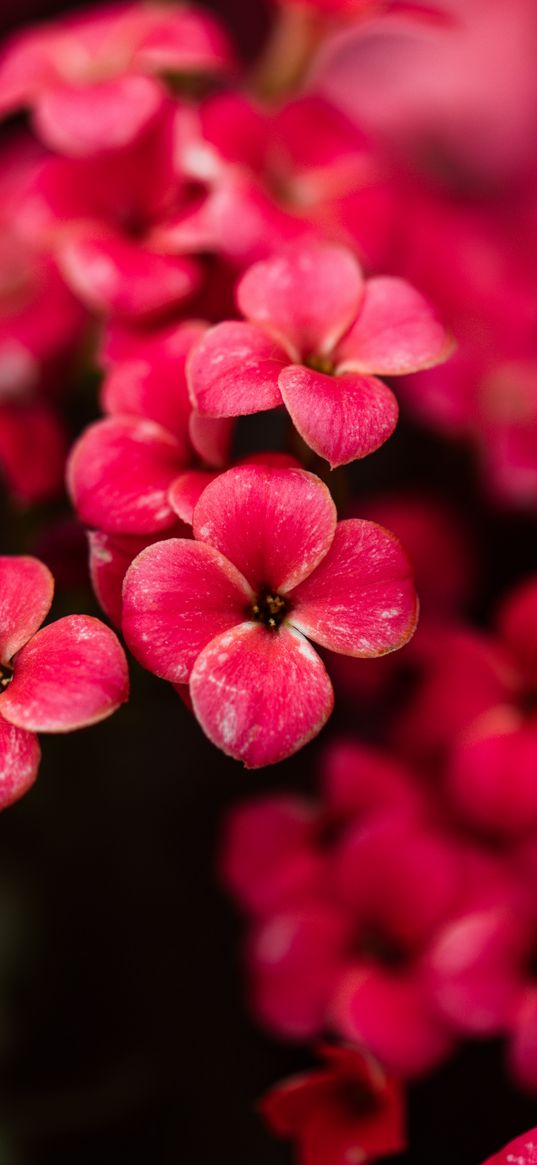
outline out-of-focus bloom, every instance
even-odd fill
[[[137,659],[156,674],[176,684],[189,682],[194,712],[211,741],[252,768],[286,758],[317,734],[332,711],[333,691],[325,668],[307,638],[330,650],[358,656],[379,655],[402,646],[413,633],[417,616],[417,602],[405,553],[397,540],[380,526],[357,520],[337,523],[336,507],[320,479],[302,470],[246,465],[231,469],[207,486],[194,510],[193,523],[194,541],[171,539],[148,548],[135,559],[126,576],[123,595],[123,631]]]
[[[219,72],[230,67],[232,57],[224,32],[213,16],[187,4],[176,7],[156,2],[99,6],[19,34],[7,45],[0,63],[0,111],[5,114],[26,106],[32,108],[37,132],[52,149],[77,157],[127,146],[153,121],[166,103],[166,88],[159,78],[172,73],[180,76]]]
[[[206,325],[198,321],[187,321],[148,333],[117,331],[110,337],[105,355],[107,370],[102,389],[102,403],[109,416],[87,428],[75,446],[70,459],[68,477],[71,495],[80,518],[86,524],[112,535],[149,535],[172,528],[178,519],[169,497],[171,485],[198,458],[207,465],[220,466],[226,463],[233,422],[204,420],[194,417],[188,395],[185,376],[185,360],[194,340],[202,334]]]
[[[353,34],[342,37],[328,60],[322,88],[370,129],[412,160],[457,181],[462,171],[471,178],[493,182],[521,174],[534,164],[532,144],[536,130],[537,84],[533,65],[537,30],[534,0],[513,0],[507,6],[503,0],[441,0],[436,7],[452,19],[449,27],[418,20],[404,24],[386,20],[363,24]]]
[[[188,366],[189,387],[198,413],[209,416],[234,416],[263,411],[284,403],[297,430],[310,447],[335,467],[371,453],[389,437],[396,426],[398,411],[394,394],[376,375],[396,375],[443,361],[450,352],[450,339],[425,300],[405,280],[379,276],[364,282],[359,266],[351,250],[314,240],[292,245],[288,250],[249,269],[239,283],[236,297],[247,322],[223,322],[210,329],[194,348]]]
[[[210,96],[197,110],[179,111],[176,126],[176,164],[180,178],[202,184],[203,193],[155,228],[154,239],[166,252],[209,250],[242,267],[267,256],[290,240],[316,227],[322,236],[354,246],[367,263],[379,263],[391,247],[396,217],[396,192],[383,159],[371,140],[333,105],[311,93],[269,111],[237,92]]]
[[[55,495],[62,489],[67,445],[66,433],[57,408],[62,382],[70,375],[75,351],[81,337],[85,313],[61,277],[52,255],[38,238],[28,238],[18,215],[19,204],[42,162],[41,152],[22,135],[9,142],[0,153],[0,170],[2,174],[2,192],[0,198],[0,226],[2,237],[0,247],[0,468],[10,491],[17,500],[25,504],[37,502]]]
[[[400,1085],[384,1073],[380,1065],[365,1051],[339,1045],[322,1045],[318,1051],[324,1062],[324,1067],[307,1072],[276,1085],[261,1101],[260,1109],[270,1129],[279,1136],[295,1140],[299,1165],[348,1165],[352,1162],[361,1163],[403,1151],[405,1146],[404,1105]]]
[[[537,578],[532,576],[519,584],[503,601],[498,612],[497,623],[502,648],[511,659],[515,683],[511,693],[500,694],[467,729],[454,748],[447,776],[449,790],[459,809],[475,824],[487,830],[504,835],[526,833],[537,825],[537,794],[535,776],[537,761],[537,719],[535,709],[535,694],[537,690]]]
[[[55,255],[64,277],[77,297],[95,313],[143,320],[168,313],[184,301],[200,284],[199,266],[189,257],[171,255],[152,245],[151,231],[160,217],[171,212],[183,197],[183,187],[174,170],[172,155],[172,131],[174,112],[168,109],[135,141],[127,147],[87,158],[69,159],[51,156],[44,159],[19,208],[18,218],[30,237],[46,238]]]
[[[6,807],[26,792],[36,778],[40,755],[36,733],[70,731],[96,723],[113,713],[128,697],[128,672],[124,653],[114,633],[96,618],[78,615],[68,616],[39,629],[50,608],[54,586],[52,575],[39,560],[27,557],[1,557],[0,562],[0,608],[1,612],[0,661],[0,805]]]

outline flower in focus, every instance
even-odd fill
[[[318,1049],[325,1066],[281,1082],[261,1100],[260,1109],[270,1129],[278,1135],[295,1140],[299,1165],[355,1165],[403,1151],[405,1144],[403,1096],[397,1082],[385,1075],[379,1064],[365,1051],[339,1045],[323,1045]]]
[[[225,752],[254,768],[273,763],[292,754],[321,730],[333,707],[333,691],[324,665],[307,638],[330,650],[357,656],[377,656],[402,646],[411,636],[417,620],[417,601],[406,556],[398,541],[385,529],[360,519],[337,523],[336,507],[321,480],[303,470],[246,465],[228,470],[205,488],[192,514],[194,540],[174,539],[148,547],[134,561],[126,575],[123,594],[123,630],[128,643],[141,664],[173,684],[189,683],[194,711],[208,737]]]
[[[35,558],[2,556],[0,562],[0,805],[6,807],[25,793],[36,778],[40,755],[36,732],[66,732],[96,723],[112,714],[128,697],[128,672],[124,653],[114,633],[96,618],[79,615],[66,616],[40,629],[52,602],[54,583],[48,568]]]
[[[0,111],[5,115],[26,106],[32,108],[37,132],[52,149],[77,157],[130,145],[155,118],[166,103],[166,87],[158,77],[168,74],[187,75],[219,72],[230,67],[232,58],[225,34],[213,16],[188,5],[172,6],[158,2],[98,6],[18,35],[7,45],[0,63]]]
[[[351,250],[311,239],[291,246],[287,251],[252,266],[238,284],[237,299],[246,321],[220,323],[208,330],[191,353],[188,369],[189,388],[198,413],[208,416],[235,416],[263,411],[284,403],[298,432],[310,448],[336,466],[367,455],[382,445],[395,429],[399,409],[393,393],[376,375],[398,375],[443,361],[451,350],[449,338],[426,301],[405,280],[378,276],[366,281]]]

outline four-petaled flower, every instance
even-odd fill
[[[326,1066],[284,1081],[271,1090],[261,1101],[260,1108],[270,1129],[278,1135],[296,1140],[297,1158],[300,1165],[360,1165],[364,1162],[404,1151],[405,1143],[403,1095],[397,1082],[386,1075],[379,1064],[365,1050],[341,1045],[325,1045],[318,1048]]]
[[[333,707],[333,691],[323,663],[307,639],[330,650],[358,657],[378,656],[402,646],[411,636],[417,620],[417,602],[409,562],[397,538],[375,523],[359,520],[338,521],[330,493],[317,477],[301,469],[246,465],[228,470],[205,488],[192,514],[194,539],[169,539],[143,550],[127,571],[123,593],[123,631],[137,660],[161,677],[179,685],[189,682],[194,711],[208,737],[224,751],[252,768],[274,763],[292,754],[321,730]]]
[[[402,374],[433,366],[448,357],[452,342],[425,299],[404,279],[382,276],[365,280],[353,252],[341,246],[312,239],[292,244],[286,251],[251,266],[238,284],[237,301],[247,321],[225,321],[208,330],[191,351],[188,368],[189,386],[194,406],[201,415],[217,417],[245,415],[285,405],[298,432],[309,447],[335,467],[370,454],[385,442],[397,424],[398,406],[392,391],[378,376]]]
[[[35,780],[40,758],[39,745],[35,734],[42,732],[62,733],[94,724],[112,714],[128,697],[128,671],[124,653],[114,633],[96,618],[82,615],[67,616],[38,630],[49,611],[53,595],[54,581],[47,567],[35,558],[1,556],[0,561],[0,807],[4,808],[24,794]]]

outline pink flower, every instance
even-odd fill
[[[198,321],[187,321],[149,333],[140,333],[118,330],[110,337],[105,358],[108,370],[102,387],[102,403],[109,417],[88,427],[73,448],[68,468],[68,484],[77,513],[84,523],[112,535],[149,535],[175,527],[177,516],[170,499],[170,490],[176,479],[195,463],[196,453],[206,464],[220,466],[226,463],[232,422],[204,420],[195,417],[188,397],[185,375],[185,361],[193,341],[203,333],[205,325]]]
[[[510,1142],[503,1150],[486,1160],[485,1165],[537,1165],[537,1129],[532,1129]]]
[[[209,485],[193,510],[194,541],[172,539],[144,550],[129,568],[124,585],[123,630],[135,655],[146,667],[173,683],[189,683],[194,710],[206,734],[224,751],[254,768],[288,757],[319,732],[332,710],[333,693],[325,668],[305,636],[327,649],[357,656],[379,655],[403,645],[413,633],[417,616],[417,602],[404,552],[392,535],[374,524],[357,520],[339,523],[329,492],[319,479],[301,470],[248,465],[232,468]]]
[[[324,237],[355,246],[368,262],[380,262],[388,250],[395,223],[395,187],[388,179],[385,164],[366,135],[329,102],[310,93],[269,112],[237,92],[212,95],[196,110],[178,112],[176,134],[176,164],[180,176],[203,186],[206,191],[156,227],[154,238],[165,251],[210,250],[242,268],[269,255],[292,239],[305,235],[314,226]]]
[[[335,467],[373,452],[390,436],[397,422],[397,403],[390,389],[373,374],[394,375],[434,364],[446,358],[451,348],[445,332],[422,297],[406,281],[380,276],[365,282],[352,251],[330,244],[312,240],[298,243],[274,258],[255,264],[241,279],[236,293],[247,322],[223,322],[210,329],[192,351],[188,370],[189,388],[198,413],[209,416],[237,416],[269,409],[284,403],[300,435],[312,449]]]
[[[80,615],[67,616],[38,630],[50,609],[54,585],[51,573],[39,560],[27,557],[1,557],[0,562],[0,755],[1,807],[7,806],[24,794],[36,778],[40,755],[36,732],[64,732],[94,724],[112,714],[128,698],[128,673],[124,653],[114,633],[97,619]]]
[[[55,254],[63,275],[75,295],[94,312],[122,318],[152,318],[171,311],[198,287],[200,276],[198,265],[189,257],[170,255],[152,244],[153,225],[183,199],[183,183],[175,174],[172,162],[173,110],[166,110],[143,134],[127,147],[85,158],[48,157],[41,165],[18,214],[29,234],[45,238]]]
[[[499,647],[511,661],[514,682],[509,692],[499,693],[467,727],[463,735],[455,742],[447,775],[448,788],[454,803],[467,819],[479,828],[504,837],[523,835],[537,826],[537,796],[535,778],[537,759],[537,720],[534,703],[537,684],[537,576],[531,576],[519,584],[502,602],[497,617]]]
[[[295,1140],[299,1165],[349,1165],[353,1162],[360,1163],[400,1152],[405,1148],[404,1103],[400,1087],[396,1081],[385,1075],[379,1064],[365,1051],[339,1045],[323,1045],[318,1050],[326,1066],[284,1081],[272,1089],[261,1101],[260,1109],[270,1129],[279,1136]]]
[[[186,5],[177,9],[158,3],[112,4],[88,10],[15,36],[4,51],[0,64],[0,111],[5,114],[26,106],[32,108],[37,131],[51,148],[76,157],[127,146],[154,120],[166,101],[166,89],[158,77],[167,73],[191,74],[222,71],[231,65],[231,53],[220,25],[207,13]]]

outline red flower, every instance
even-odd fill
[[[79,615],[68,616],[39,629],[49,610],[52,601],[54,582],[49,570],[39,560],[28,557],[0,557],[0,807],[6,807],[25,793],[36,778],[40,755],[36,732],[65,732],[91,725],[111,715],[128,696],[128,673],[124,653],[114,633],[96,618]]]
[[[334,467],[372,453],[393,433],[399,412],[393,392],[375,375],[395,375],[434,365],[449,356],[450,341],[425,299],[404,280],[381,276],[365,281],[353,252],[337,245],[312,240],[295,243],[285,252],[251,267],[238,284],[237,299],[248,322],[223,322],[208,330],[191,353],[188,370],[189,388],[198,413],[209,416],[233,416],[254,413],[285,404],[296,427],[307,444]]]
[[[4,51],[0,66],[0,111],[7,114],[24,106],[32,107],[37,130],[49,146],[68,155],[81,156],[113,148],[121,148],[136,139],[162,108],[167,94],[158,74],[214,72],[230,67],[231,54],[222,29],[212,16],[185,5],[175,9],[159,2],[153,3],[111,4],[94,8],[16,36]]]
[[[396,1081],[385,1074],[378,1063],[365,1051],[343,1046],[325,1045],[318,1049],[327,1066],[284,1081],[262,1099],[260,1107],[267,1124],[277,1135],[295,1140],[299,1165],[360,1165],[364,1162],[400,1152],[405,1148],[404,1105],[401,1090]]]
[[[207,486],[195,508],[193,518],[194,541],[174,538],[143,550],[125,576],[123,627],[129,645],[142,664],[172,683],[189,683],[194,710],[207,735],[227,753],[255,768],[290,756],[320,730],[333,708],[333,692],[325,667],[305,636],[332,651],[358,656],[377,656],[402,646],[414,632],[417,615],[417,602],[406,557],[398,541],[383,528],[360,519],[337,523],[336,507],[321,480],[303,470],[246,465],[229,470]]]

